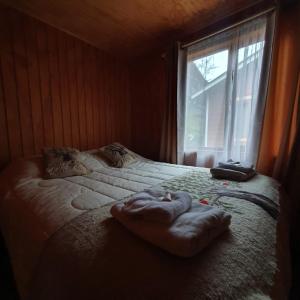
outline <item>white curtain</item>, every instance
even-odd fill
[[[181,84],[178,95],[181,95],[178,106],[178,161],[182,163],[184,155],[197,152],[197,160],[196,165],[200,166],[211,167],[222,161],[230,159],[241,162],[256,163],[262,122],[265,104],[268,74],[273,27],[273,17],[265,15],[192,45],[182,50],[180,56],[184,58],[185,68],[181,71],[179,80]]]

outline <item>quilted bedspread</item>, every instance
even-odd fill
[[[278,222],[259,206],[240,199],[228,197],[220,197],[216,200],[209,192],[212,187],[246,191],[264,195],[277,202],[281,201],[278,182],[260,174],[245,184],[212,179],[207,169],[165,164],[141,159],[125,168],[119,169],[110,167],[104,162],[94,157],[92,153],[82,153],[82,160],[92,171],[89,175],[49,180],[42,179],[43,169],[41,158],[15,162],[1,176],[0,225],[9,250],[18,287],[23,299],[182,299],[266,299],[271,298],[285,299],[288,274],[283,256],[286,243],[284,212],[282,211]],[[194,201],[205,198],[210,204],[220,206],[232,214],[231,230],[222,236],[196,257],[186,259],[175,257],[139,239],[129,232],[111,217],[109,211],[115,201],[123,201],[135,193],[152,187],[175,191],[182,190],[191,193]]]

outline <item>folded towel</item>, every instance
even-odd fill
[[[219,162],[218,167],[222,168],[223,169],[228,169],[241,172],[248,174],[248,173],[252,173],[254,172],[253,165],[247,164],[242,164],[238,162],[229,161],[227,162]]]
[[[193,204],[189,211],[182,214],[171,224],[163,224],[155,222],[151,222],[133,218],[123,212],[124,203],[117,203],[111,209],[111,214],[114,217],[129,230],[141,238],[159,247],[172,254],[184,257],[190,257],[195,255],[212,242],[215,238],[228,229],[230,224],[231,216],[218,208],[213,207],[206,205],[202,205],[197,203]]]
[[[217,179],[224,179],[238,181],[246,181],[250,179],[257,174],[256,173],[254,170],[251,172],[246,173],[230,169],[220,168],[221,167],[217,167],[215,168],[211,168],[210,171],[213,177]]]
[[[138,193],[133,196],[126,202],[122,208],[122,212],[127,215],[132,217],[141,218],[144,220],[170,224],[180,215],[190,209],[192,201],[191,197],[188,193],[184,192],[166,193],[152,191],[148,192],[144,192]]]

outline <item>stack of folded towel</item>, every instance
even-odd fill
[[[171,253],[179,256],[188,257],[195,255],[210,243],[214,239],[229,228],[231,216],[218,208],[196,203],[192,204],[192,200],[189,194],[185,192],[181,192],[169,193],[153,191],[139,193],[133,196],[130,200],[125,203],[117,203],[111,209],[111,214],[128,229],[141,238]]]
[[[235,162],[232,160],[228,160],[226,163],[220,162],[217,167],[211,169],[210,171],[213,177],[217,179],[225,179],[237,181],[246,181],[250,179],[254,176],[256,175],[256,171],[254,170],[253,165],[242,164],[239,162]]]

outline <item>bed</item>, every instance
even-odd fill
[[[248,182],[241,183],[212,179],[208,169],[168,164],[151,161],[140,157],[133,163],[123,168],[112,168],[104,161],[94,155],[96,150],[80,153],[81,159],[92,172],[87,175],[47,180],[43,179],[43,159],[39,157],[25,160],[21,159],[14,162],[0,174],[0,226],[10,255],[18,290],[22,299],[214,299],[286,299],[289,287],[289,265],[286,202],[276,181],[263,175],[258,175]],[[136,237],[111,217],[110,208],[117,201],[123,201],[135,193],[151,188],[157,187],[173,191],[182,190],[189,192],[195,202],[203,198],[209,198],[210,204],[220,206],[232,215],[230,230],[217,239],[207,248],[196,256],[191,258],[181,258],[171,255],[156,247]],[[212,187],[241,190],[266,196],[280,204],[280,215],[277,221],[259,206],[244,200],[223,196],[215,202],[208,192]]]

